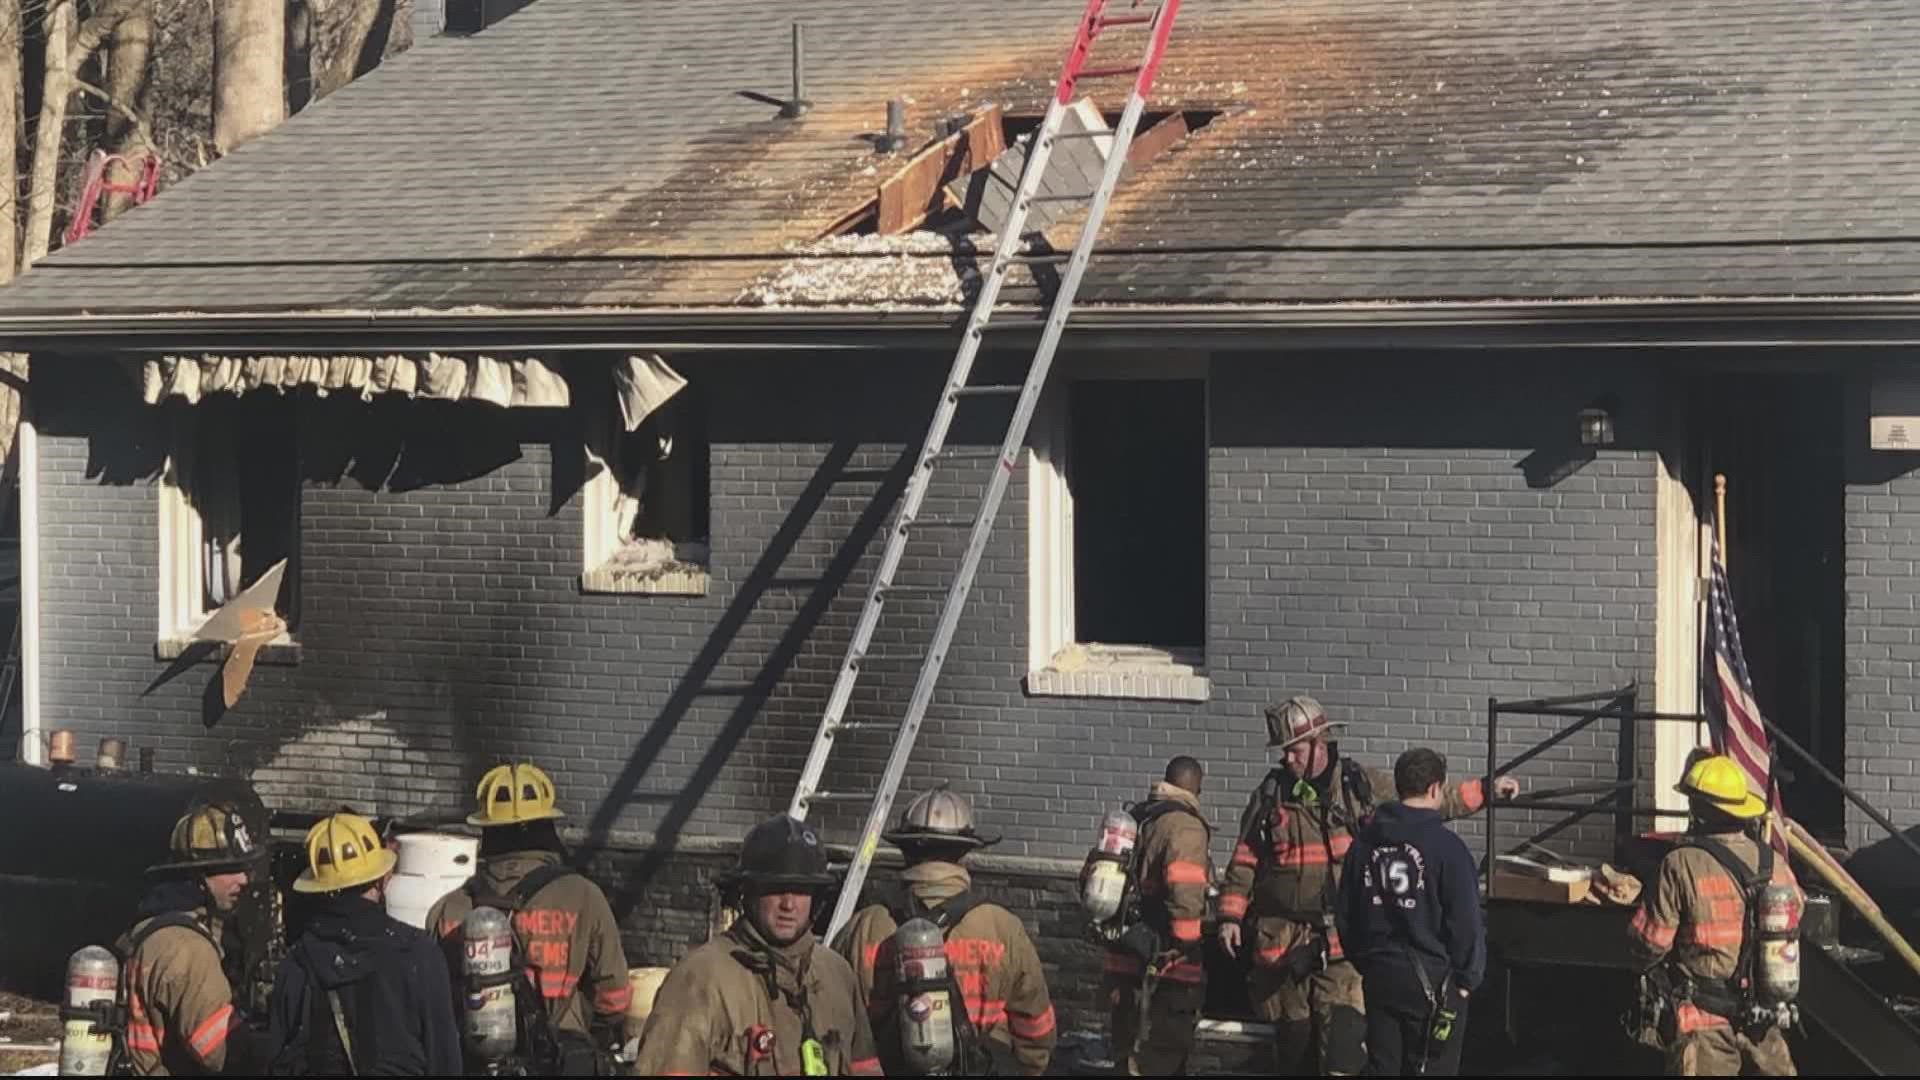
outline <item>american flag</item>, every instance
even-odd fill
[[[1780,810],[1779,789],[1773,778],[1770,740],[1757,703],[1745,658],[1723,554],[1716,531],[1713,539],[1707,639],[1706,708],[1714,752],[1729,756],[1745,773],[1750,791],[1766,796],[1770,809]],[[1786,844],[1782,829],[1771,829],[1771,842],[1784,853]]]

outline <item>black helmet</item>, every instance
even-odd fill
[[[754,890],[784,887],[807,889],[823,888],[832,885],[835,879],[828,869],[827,856],[816,831],[812,827],[782,813],[759,824],[748,833],[742,845],[736,867],[723,878],[723,884],[741,886]]]

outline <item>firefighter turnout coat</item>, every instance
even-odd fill
[[[1205,970],[1199,948],[1207,905],[1210,830],[1196,796],[1175,785],[1161,781],[1153,783],[1148,804],[1135,809],[1136,816],[1153,813],[1139,834],[1137,860],[1142,917],[1161,936],[1163,947],[1182,951],[1159,976],[1162,982],[1202,984]],[[1136,980],[1144,974],[1144,966],[1136,954],[1110,949],[1107,959],[1108,975]],[[1151,809],[1158,803],[1169,803],[1178,809],[1155,813]]]
[[[1236,844],[1219,900],[1220,918],[1248,923],[1247,939],[1257,968],[1283,968],[1291,949],[1310,942],[1332,912],[1341,865],[1352,842],[1352,830],[1380,803],[1395,800],[1395,784],[1391,771],[1364,767],[1339,757],[1336,750],[1323,778],[1297,784],[1285,769],[1275,769],[1255,792],[1241,818]],[[1449,819],[1469,815],[1484,805],[1484,783],[1476,779],[1448,786],[1442,816]],[[1328,928],[1328,960],[1344,958],[1337,933]]]
[[[945,945],[950,967],[977,1035],[1011,1053],[1023,1075],[1040,1076],[1049,1064],[1056,1039],[1056,1020],[1041,962],[1023,923],[1003,906],[984,902],[971,907],[947,933]],[[892,937],[899,925],[885,904],[873,904],[856,913],[839,943],[839,952],[852,964],[861,996],[890,1074],[897,1066],[892,1048],[898,1041],[892,1026],[899,1001]],[[900,877],[922,907],[935,907],[971,891],[970,872],[954,862],[927,861],[906,869]]]
[[[219,1073],[226,1067],[229,1035],[240,1022],[216,942],[219,932],[203,907],[190,913],[199,926],[167,925],[152,929],[153,917],[136,922],[126,941],[138,943],[127,960],[123,977],[127,986],[126,1049],[131,1073],[141,1076],[206,1075]]]
[[[1681,846],[1666,854],[1629,928],[1629,945],[1641,969],[1665,961],[1695,982],[1724,985],[1736,972],[1745,938],[1746,900],[1742,887],[1712,855],[1699,847]],[[1730,1020],[1687,1001],[1677,1001],[1672,1018],[1674,1042],[1669,1048],[1670,1071],[1680,1075],[1709,1075],[1726,1068],[1738,1073],[1743,1055],[1749,1067],[1764,1075],[1791,1075],[1793,1067],[1783,1038],[1775,1027],[1758,1039],[1735,1029]],[[1759,843],[1741,832],[1713,834],[1743,866],[1754,872],[1760,865]],[[1773,859],[1772,882],[1797,886],[1786,857]]]
[[[639,1075],[679,1075],[796,1076],[804,1074],[802,1043],[811,1036],[821,1044],[827,1075],[882,1076],[869,1021],[860,1003],[854,974],[848,962],[808,934],[790,946],[774,949],[743,916],[727,931],[694,950],[673,969],[661,987],[641,1038],[635,1072]]]
[[[604,893],[584,875],[569,872],[540,887],[513,916],[515,936],[528,964],[527,979],[543,998],[556,1032],[588,1036],[593,1021],[615,1025],[623,1022],[630,998],[627,966],[616,920]],[[562,863],[557,853],[534,850],[485,859],[470,887],[481,895],[506,896],[530,874]],[[441,898],[429,913],[426,925],[451,946],[449,954],[457,957],[462,923],[474,906],[470,893],[464,888]]]

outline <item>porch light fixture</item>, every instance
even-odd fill
[[[1613,446],[1616,440],[1614,413],[1617,408],[1610,399],[1603,398],[1578,412],[1579,439],[1582,446],[1590,448],[1604,448]]]

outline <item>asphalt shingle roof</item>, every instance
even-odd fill
[[[1226,304],[1362,301],[1913,294],[1920,282],[1920,7],[1875,0],[1439,0],[1187,0],[1161,78],[1157,104],[1224,109],[1220,118],[1138,172],[1118,196],[1080,299],[1099,304]],[[905,94],[916,141],[934,119],[988,100],[1029,112],[1044,104],[1083,0],[978,0],[936,7],[874,0],[541,0],[482,35],[431,40],[42,265],[0,295],[8,314],[734,306],[870,190],[887,165],[861,136],[883,127],[886,99]],[[741,92],[786,93],[790,23],[807,27],[809,115],[789,122]],[[1119,83],[1088,87],[1107,108],[1121,105]]]

